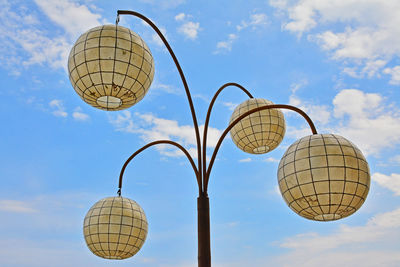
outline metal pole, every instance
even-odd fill
[[[202,193],[197,200],[198,222],[198,267],[211,267],[211,258],[210,237],[210,217],[209,215],[210,211],[209,204],[209,199],[206,194]]]

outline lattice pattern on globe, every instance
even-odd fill
[[[279,187],[283,197],[286,202],[291,209],[300,215],[311,220],[326,221],[335,220],[349,216],[361,207],[367,196],[370,185],[370,175],[368,163],[360,150],[352,143],[339,135],[329,134],[318,134],[304,137],[292,144],[285,153],[280,162],[278,170],[278,177]]]
[[[89,249],[97,256],[108,259],[123,259],[128,258],[136,254],[142,246],[147,236],[148,226],[147,220],[143,210],[136,202],[127,198],[119,197],[109,197],[101,200],[94,204],[88,212],[84,220],[84,226],[83,228],[85,240]]]
[[[247,153],[256,154],[266,153],[276,148],[281,142],[285,133],[285,121],[283,113],[278,109],[268,109],[266,110],[258,111],[244,118],[230,130],[231,137],[236,146]],[[255,108],[274,104],[270,100],[251,98],[236,107],[230,119],[230,124],[232,122],[245,113]]]
[[[94,107],[105,110],[120,110],[128,108],[141,100],[147,92],[150,86],[154,76],[154,63],[150,50],[140,36],[129,29],[121,26],[109,25],[104,25],[92,29],[81,35],[75,44],[70,53],[68,61],[68,67],[70,80],[75,90],[84,101]]]

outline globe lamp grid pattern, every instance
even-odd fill
[[[123,259],[128,258],[136,254],[143,245],[147,235],[148,226],[145,214],[141,207],[134,201],[127,198],[119,197],[108,197],[97,202],[88,212],[84,220],[84,225],[83,230],[86,243],[89,249],[97,256],[108,259]]]
[[[121,26],[109,25],[103,25],[89,30],[80,36],[70,52],[68,63],[69,77],[72,85],[79,96],[87,103],[94,107],[105,110],[121,110],[130,107],[140,101],[146,94],[150,86],[154,76],[154,65],[153,58],[149,49],[143,40],[135,33],[129,29]]]
[[[359,149],[349,141],[339,135],[327,134],[314,134],[316,135],[307,136],[297,141],[288,148],[280,162],[278,170],[278,180],[281,193],[284,199],[290,208],[301,216],[311,220],[324,221],[328,221],[335,220],[349,216],[361,207],[365,200],[369,191],[370,183],[370,175],[368,163]]]
[[[268,109],[266,110],[262,110],[249,115],[244,118],[230,130],[231,137],[236,146],[245,152],[253,154],[257,154],[266,153],[276,148],[282,142],[285,132],[285,122],[283,113],[278,109]],[[252,98],[240,104],[234,111],[231,117],[230,124],[240,116],[249,111],[256,108],[275,104],[269,100]]]

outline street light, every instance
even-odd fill
[[[191,95],[185,77],[176,56],[162,33],[151,20],[139,13],[132,11],[118,10],[116,25],[106,25],[94,28],[81,35],[72,49],[68,61],[69,77],[74,89],[83,100],[94,107],[105,110],[120,110],[130,107],[142,99],[150,87],[154,74],[154,62],[149,48],[139,36],[129,29],[118,25],[120,15],[133,15],[148,23],[157,33],[165,45],[176,65],[184,86],[192,116],[195,131],[197,147],[197,165],[187,150],[178,143],[168,140],[154,141],[144,146],[131,155],[124,164],[119,177],[118,196],[105,198],[93,205],[84,219],[84,236],[89,249],[98,256],[109,259],[124,259],[132,256],[138,252],[146,239],[148,226],[144,211],[135,201],[122,197],[121,193],[124,171],[131,160],[148,148],[160,144],[174,145],[184,153],[192,167],[198,184],[199,194],[197,199],[198,213],[198,265],[202,267],[211,266],[208,184],[211,172],[216,156],[225,137],[229,132],[236,146],[247,153],[258,154],[266,153],[276,148],[281,142],[284,136],[286,127],[283,112],[279,109],[288,109],[299,113],[309,124],[312,135],[301,138],[290,146],[281,159],[278,169],[278,182],[281,193],[288,206],[299,215],[310,220],[323,221],[337,220],[349,216],[361,207],[367,196],[370,185],[370,176],[368,164],[361,151],[352,143],[343,137],[333,134],[318,134],[313,122],[306,113],[296,107],[282,104],[275,104],[268,100],[255,98],[242,86],[236,83],[228,83],[219,88],[212,99],[207,112],[202,143]],[[207,166],[206,154],[207,132],[212,109],[217,97],[226,87],[238,87],[250,98],[234,109],[229,125],[224,131],[218,141]]]

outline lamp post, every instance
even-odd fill
[[[124,259],[132,256],[140,250],[147,236],[147,221],[143,210],[136,202],[121,196],[124,172],[127,166],[138,154],[155,145],[166,144],[174,146],[182,151],[192,166],[199,190],[197,201],[198,221],[198,266],[202,267],[211,266],[210,235],[210,225],[208,185],[212,168],[219,149],[228,132],[237,147],[248,153],[257,154],[267,153],[277,147],[283,139],[286,127],[282,109],[292,110],[300,114],[309,124],[312,135],[304,137],[294,143],[288,148],[280,162],[278,170],[278,182],[283,197],[290,208],[301,216],[311,220],[324,221],[336,220],[350,215],[360,208],[368,194],[370,183],[370,176],[368,164],[359,149],[345,138],[332,134],[318,134],[313,122],[306,113],[294,106],[273,103],[269,100],[254,98],[248,90],[236,83],[228,83],[221,86],[212,99],[207,112],[202,141],[190,91],[181,67],[173,51],[162,33],[151,20],[139,13],[132,11],[118,10],[116,25],[105,25],[94,28],[81,35],[73,47],[69,56],[68,66],[70,80],[75,90],[84,101],[93,106],[105,110],[120,110],[130,107],[142,99],[150,87],[154,74],[154,63],[150,50],[142,39],[133,31],[118,25],[120,15],[133,15],[148,23],[157,33],[167,48],[178,70],[185,89],[194,125],[197,148],[197,165],[187,150],[178,143],[168,140],[160,140],[149,143],[138,150],[127,159],[120,172],[117,197],[108,197],[97,202],[88,212],[84,221],[84,236],[89,249],[98,256],[110,259]],[[207,131],[213,106],[220,93],[227,87],[235,87],[243,91],[249,98],[234,110],[229,125],[224,131],[219,139],[208,164],[206,158]]]

